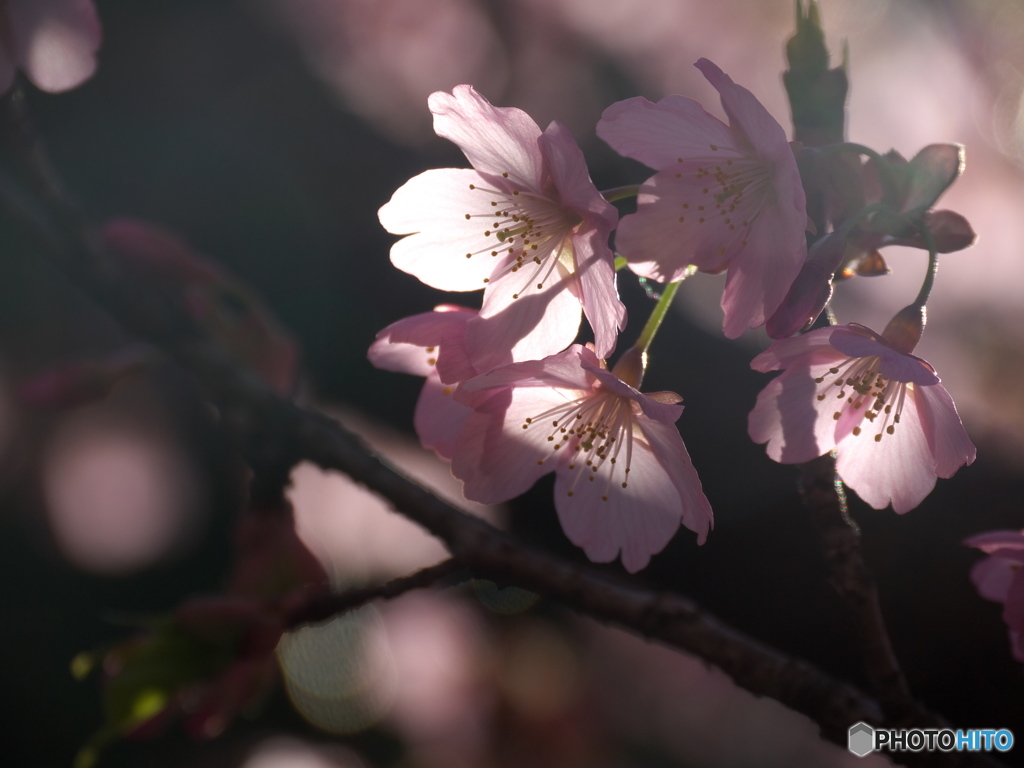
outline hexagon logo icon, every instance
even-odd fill
[[[850,752],[859,757],[864,757],[874,750],[873,744],[874,740],[874,729],[870,726],[863,722],[859,722],[850,727],[848,734],[848,748]]]

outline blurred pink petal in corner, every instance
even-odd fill
[[[472,0],[433,0],[429,4],[414,0],[341,0],[274,0],[274,11],[298,40],[311,69],[335,91],[347,107],[397,141],[419,143],[429,136],[429,115],[421,108],[429,93],[450,88],[461,82],[473,82],[488,92],[500,91],[506,84],[508,68],[507,56],[492,22]]]
[[[65,91],[76,87],[92,76],[96,68],[96,53],[101,43],[101,27],[92,0],[9,0],[0,7],[0,91],[5,91],[13,84],[15,69],[21,69],[32,83],[42,90],[53,93]]]

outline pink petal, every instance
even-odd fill
[[[753,222],[750,233],[746,236],[747,245],[731,259],[726,285],[721,302],[725,315],[723,331],[728,338],[737,338],[749,327],[753,328],[764,324],[768,317],[777,310],[797,276],[806,258],[806,243],[802,226],[796,223],[797,216],[793,210],[784,206],[776,207],[773,203],[765,207]]]
[[[998,556],[991,556],[975,564],[971,569],[970,578],[981,596],[985,599],[996,602],[1005,602],[1012,582],[1016,574],[1020,569],[1020,564]]]
[[[637,160],[659,171],[675,164],[679,158],[704,157],[712,153],[711,146],[716,146],[722,157],[736,157],[742,153],[736,146],[736,139],[729,127],[705,110],[698,102],[684,97],[671,95],[665,97],[655,104],[639,96],[615,103],[605,110],[597,127],[597,135],[620,154]]]
[[[943,478],[949,478],[963,465],[973,463],[976,457],[976,449],[966,432],[951,397],[941,384],[916,388],[917,400],[922,413],[927,438],[934,457],[936,474]]]
[[[739,132],[749,143],[751,150],[759,156],[775,160],[783,159],[787,153],[795,168],[795,162],[784,131],[778,123],[750,91],[736,84],[716,65],[702,57],[694,65],[720,94],[722,105],[730,120],[730,126],[734,132]]]
[[[468,353],[465,340],[466,327],[464,323],[461,327],[452,329],[439,344],[436,367],[441,381],[447,384],[454,384],[464,381],[477,375],[478,371]]]
[[[434,169],[416,176],[396,191],[390,201],[379,210],[378,216],[385,229],[393,234],[408,235],[391,246],[391,259],[395,266],[435,288],[452,291],[477,290],[486,287],[485,279],[491,276],[503,257],[492,257],[495,239],[484,235],[489,220],[477,218],[467,220],[465,216],[481,212],[487,204],[478,190],[471,190],[470,185],[488,184],[476,171],[461,169]]]
[[[7,11],[16,48],[17,58],[29,79],[40,89],[50,92],[64,91],[78,86],[94,73],[96,66],[95,55],[101,40],[101,29],[92,0],[8,0]]]
[[[712,508],[703,492],[701,483],[680,435],[675,425],[644,419],[637,419],[637,425],[642,431],[657,458],[670,477],[680,497],[682,512],[683,524],[698,535],[698,544],[704,544],[709,531],[714,525]]]
[[[992,531],[970,537],[964,541],[965,545],[978,548],[987,553],[991,553],[1004,549],[1024,551],[1024,531]],[[1009,556],[1006,552],[1001,556]]]
[[[432,355],[425,352],[424,346],[393,342],[388,338],[379,335],[377,339],[370,347],[368,351],[368,357],[372,365],[379,369],[421,376],[427,376],[435,371],[435,365],[428,362]]]
[[[573,345],[561,353],[538,360],[529,360],[499,367],[463,383],[461,390],[472,393],[492,389],[506,387],[543,387],[574,390],[587,393],[593,389],[593,378],[581,365],[581,360],[589,364],[596,359],[590,350],[580,345]]]
[[[443,384],[435,371],[428,375],[418,399],[414,415],[414,427],[423,446],[432,450],[444,459],[449,460],[453,457],[458,436],[472,410],[464,405],[455,401],[452,396],[452,387]]]
[[[541,134],[539,127],[524,111],[514,108],[495,107],[469,85],[457,85],[452,94],[436,91],[428,98],[428,105],[434,116],[434,129],[438,136],[451,140],[460,147],[473,167],[478,171],[499,177],[508,172],[510,180],[539,192],[543,179],[543,162],[537,141]]]
[[[379,368],[418,375],[426,375],[436,369],[445,383],[454,383],[477,375],[465,350],[465,326],[469,320],[477,316],[477,311],[451,305],[441,305],[433,311],[405,318],[389,325],[378,334],[368,353],[371,363]]]
[[[828,370],[842,360],[830,347],[817,349],[805,359],[793,363],[761,392],[748,420],[749,435],[755,443],[767,443],[766,449],[770,458],[781,463],[803,463],[823,454],[835,447],[834,400],[828,397],[821,401],[816,400],[819,386],[814,379],[828,374]],[[816,332],[778,343],[773,347],[807,338]]]
[[[765,351],[755,357],[751,362],[751,369],[761,372],[766,372],[785,368],[801,357],[821,349],[832,349],[829,339],[834,329],[827,326],[793,338],[779,340],[775,342]],[[847,356],[833,350],[836,361],[845,360]]]
[[[682,512],[680,498],[670,476],[654,454],[650,445],[638,436],[633,436],[628,487],[622,488],[622,465],[605,461],[593,475],[587,466],[579,461],[571,471],[565,463],[558,470],[555,487],[555,504],[563,530],[572,542],[583,549],[591,560],[597,562],[611,562],[621,551],[623,566],[632,574],[645,567],[652,555],[662,550],[679,529]]]
[[[692,263],[704,271],[715,272],[725,268],[734,259],[748,257],[753,228],[758,226],[758,218],[769,214],[761,210],[764,194],[751,193],[728,213],[714,195],[716,183],[696,171],[708,164],[688,162],[678,163],[649,179],[640,187],[637,212],[623,217],[616,234],[616,247],[630,263],[633,272],[664,282],[672,282],[681,278],[686,267]],[[800,245],[799,258],[802,265],[805,253]]]
[[[544,167],[550,174],[558,191],[558,199],[562,205],[581,215],[588,214],[590,228],[602,229],[605,237],[616,226],[618,219],[617,209],[603,198],[591,179],[584,155],[569,131],[560,123],[553,121],[540,137],[538,142],[542,155]]]
[[[512,361],[536,359],[559,352],[572,343],[578,332],[581,316],[581,308],[578,298],[569,290],[565,279],[558,276],[560,267],[556,265],[545,287],[539,291],[532,280],[525,282],[521,272],[516,273],[508,272],[490,283],[487,288],[479,318],[467,326],[466,346],[471,359],[478,370],[483,370]]]
[[[665,391],[653,392],[643,393],[645,397],[658,403],[662,403],[672,405],[678,404],[682,402],[682,397],[675,392]]]
[[[576,277],[579,283],[580,297],[583,311],[594,333],[596,353],[602,359],[608,358],[615,349],[619,332],[626,326],[626,310],[617,293],[613,254],[607,245],[607,238],[594,230],[571,237],[576,261]]]
[[[876,356],[880,357],[880,372],[886,378],[893,381],[910,382],[921,385],[935,385],[940,381],[928,364],[915,356],[899,352],[889,347],[881,337],[869,337],[864,335],[862,329],[837,326],[830,337],[830,343],[838,350],[852,358],[862,358]]]
[[[453,327],[464,326],[468,320],[477,315],[476,310],[450,305],[441,305],[431,312],[427,312],[404,318],[391,324],[377,334],[377,338],[385,337],[394,342],[413,344],[423,347],[437,346],[451,331]]]
[[[665,283],[682,279],[692,256],[693,250],[686,240],[680,238],[682,224],[677,220],[682,213],[678,203],[664,197],[663,193],[671,184],[668,173],[660,173],[650,179],[640,187],[637,212],[622,217],[615,234],[615,248],[628,260],[631,271],[643,277]]]
[[[522,429],[527,418],[534,418],[551,408],[566,403],[565,398],[559,390],[542,387],[519,387],[512,389],[500,389],[484,402],[479,404],[467,419],[457,440],[451,466],[453,475],[463,481],[465,497],[484,503],[499,503],[520,495],[529,489],[539,477],[555,469],[558,459],[552,456],[554,443],[547,441],[548,431],[540,428]]]
[[[836,469],[843,481],[867,503],[877,509],[884,509],[891,502],[895,512],[902,514],[916,507],[934,489],[935,481],[934,460],[924,432],[914,390],[907,390],[907,401],[901,413],[901,420],[892,435],[884,434],[879,442],[874,441],[874,429],[864,429],[859,436],[850,435],[841,441],[837,447]]]

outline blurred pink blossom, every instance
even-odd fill
[[[95,55],[101,40],[101,28],[92,0],[7,0],[0,4],[0,93],[11,87],[16,69],[21,69],[32,83],[42,90],[55,93],[75,88],[93,75],[96,67]]]
[[[440,290],[467,291],[486,287],[479,321],[467,331],[467,350],[481,371],[506,361],[510,350],[513,359],[535,359],[564,349],[577,335],[581,306],[594,330],[598,355],[607,356],[614,350],[617,333],[625,324],[625,309],[617,295],[612,253],[606,242],[617,221],[617,212],[599,193],[590,179],[582,152],[565,128],[555,121],[544,132],[520,109],[494,107],[470,86],[461,85],[451,94],[437,92],[428,100],[438,135],[453,141],[463,150],[474,169],[432,169],[408,181],[379,212],[381,223],[391,234],[408,235],[393,246],[390,254],[394,265]]]
[[[479,764],[487,742],[489,720],[494,717],[493,693],[487,683],[487,676],[494,662],[489,656],[493,640],[481,615],[468,604],[442,591],[424,591],[409,594],[381,606],[385,635],[396,669],[398,683],[389,720],[410,743],[411,751],[421,757],[445,758],[432,763],[436,765]]]
[[[712,62],[701,58],[695,65],[719,92],[731,125],[718,120],[693,99],[670,95],[655,104],[639,96],[614,104],[606,110],[596,130],[615,150],[660,171],[640,187],[637,213],[622,218],[615,243],[637,274],[666,283],[681,280],[689,264],[711,273],[729,270],[722,302],[725,335],[735,339],[748,327],[762,326],[784,298],[806,258],[806,203],[796,161],[783,129],[749,91],[737,85]]]
[[[891,504],[898,514],[914,509],[934,487],[936,476],[947,478],[975,459],[976,451],[961,422],[952,399],[929,363],[897,348],[897,344],[863,326],[852,324],[818,329],[797,337],[778,341],[752,361],[751,367],[759,371],[784,370],[762,391],[749,418],[749,434],[756,443],[766,443],[769,457],[783,463],[802,463],[835,449],[837,474],[870,505],[879,510]]]
[[[149,567],[187,543],[196,532],[202,513],[202,487],[195,466],[145,379],[135,378],[116,386],[105,399],[79,407],[65,415],[47,445],[42,464],[42,483],[48,521],[55,546],[76,567],[96,573],[116,573]]]
[[[455,396],[474,408],[457,442],[451,472],[463,481],[466,497],[487,503],[504,501],[526,492],[535,481],[552,470],[556,472],[555,505],[565,534],[595,562],[610,562],[621,554],[624,567],[632,573],[644,569],[652,555],[662,550],[683,522],[704,543],[712,523],[712,511],[674,422],[682,413],[679,396],[669,392],[643,394],[608,370],[590,347],[576,345],[545,360],[508,364],[462,384]]]
[[[346,107],[397,141],[419,145],[429,133],[429,122],[421,106],[429,94],[462,82],[474,82],[493,93],[505,88],[509,80],[509,52],[488,13],[474,0],[386,0],[266,0],[273,11],[275,30],[284,25],[295,37],[309,66],[337,95]]]
[[[968,538],[964,543],[981,550],[990,556],[975,565],[971,572],[971,578],[983,598],[1004,604],[1003,618],[1009,628],[1013,655],[1018,661],[1024,661],[1024,570],[1024,532],[1012,531],[993,531]]]

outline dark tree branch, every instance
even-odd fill
[[[908,684],[892,647],[881,608],[875,581],[863,558],[860,546],[860,533],[848,516],[841,489],[835,482],[835,460],[826,454],[802,466],[799,481],[801,495],[815,527],[821,535],[825,558],[831,573],[831,584],[844,601],[857,629],[861,655],[872,691],[877,696],[887,721],[900,724],[919,723],[919,705],[913,700]]]

